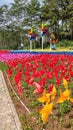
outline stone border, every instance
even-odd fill
[[[1,106],[0,113],[0,120],[3,120],[0,122],[1,130],[22,130],[20,121],[19,120],[18,116],[16,112],[16,110],[14,106],[13,102],[10,96],[9,92],[7,88],[6,83],[4,79],[4,77],[2,72],[0,69],[0,105],[1,103],[0,108]]]

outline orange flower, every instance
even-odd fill
[[[53,102],[50,101],[53,101],[56,95],[56,89],[54,85],[53,88],[53,89],[51,93],[46,93],[46,90],[44,90],[42,97],[38,98],[37,100],[40,102],[45,103],[44,107],[40,110],[41,117],[44,124],[46,123],[48,117],[52,111],[53,107]]]
[[[56,89],[54,85],[53,88],[53,89],[51,93],[51,100],[54,100],[56,95]]]
[[[70,97],[70,91],[71,90],[67,89],[63,92],[62,92],[58,100],[57,99],[57,103],[62,103],[67,100],[71,100],[69,101],[73,102],[73,98]]]
[[[44,103],[44,102],[48,102],[49,104],[50,100],[50,94],[46,94],[46,90],[44,90],[43,95],[43,96],[37,99],[38,101]]]
[[[38,101],[43,103],[46,102],[48,103],[52,101],[50,100],[54,100],[56,95],[56,89],[54,85],[53,88],[53,89],[51,93],[46,93],[46,90],[44,90],[43,95],[44,96],[40,97],[37,99]]]
[[[67,100],[71,100],[69,101],[73,102],[73,98],[70,97],[70,90],[68,88],[68,81],[67,83],[66,79],[63,78],[63,83],[66,90],[64,92],[60,91],[60,96],[58,100],[57,99],[57,103],[62,103]]]
[[[40,111],[41,117],[44,124],[46,123],[48,117],[52,111],[53,107],[53,102],[49,104],[47,102],[46,104]]]
[[[66,89],[68,88],[68,83],[66,79],[64,77],[63,80],[63,84]]]

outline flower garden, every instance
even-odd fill
[[[0,61],[6,65],[7,66],[6,73],[7,78],[9,79],[9,83],[8,88],[11,92],[10,93],[13,98],[17,112],[21,121],[23,130],[69,130],[73,130],[73,52],[39,52],[19,51],[0,51]],[[12,88],[10,88],[10,85],[11,85]]]

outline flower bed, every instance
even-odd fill
[[[7,73],[12,84],[12,86],[16,93],[17,93],[21,100],[26,106],[27,109],[28,107],[28,111],[26,108],[26,111],[22,109],[22,107],[21,107],[18,109],[18,108],[19,104],[16,102],[18,104],[16,104],[19,114],[24,121],[22,124],[24,128],[24,130],[28,129],[29,130],[40,130],[44,129],[46,130],[50,129],[51,130],[56,130],[58,127],[58,130],[62,130],[60,129],[67,130],[65,129],[71,130],[73,127],[73,119],[72,121],[73,115],[73,53],[67,52],[50,52],[52,53],[44,52],[29,52],[21,51],[23,52],[17,51],[11,51],[9,55],[9,52],[8,54],[1,55],[1,60],[5,62],[6,65],[7,63],[8,68]],[[20,114],[23,110],[23,113],[21,116]],[[27,122],[27,127],[26,125]],[[20,109],[21,108],[21,110],[19,110]]]
[[[8,50],[0,50],[0,54],[5,54],[11,52]]]

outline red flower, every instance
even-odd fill
[[[7,74],[11,77],[12,77],[12,69],[8,69],[10,70],[7,70]]]
[[[20,94],[22,94],[22,87],[20,81],[19,81],[17,85],[19,95]]]
[[[46,76],[47,74],[46,78],[48,79],[52,79],[52,73],[48,71],[46,71]]]
[[[18,84],[21,79],[22,73],[21,71],[17,73],[14,78],[16,84]]]
[[[49,87],[48,93],[51,93],[53,89],[54,84],[53,86],[52,82]]]

